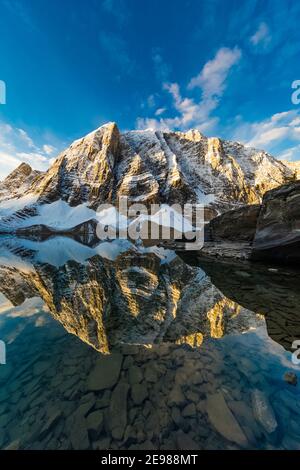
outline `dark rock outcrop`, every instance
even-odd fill
[[[250,205],[229,211],[211,220],[205,228],[205,244],[202,250],[198,253],[198,257],[209,256],[216,256],[229,258],[244,259],[282,264],[299,265],[300,261],[300,181],[294,181],[267,192],[264,197],[261,205]]]
[[[256,260],[267,261],[299,265],[300,259],[300,181],[296,181],[267,192],[263,199],[262,208],[259,215],[256,232],[253,245],[253,249],[251,259]]]
[[[252,242],[254,238],[256,230],[257,222],[261,207],[260,205],[250,205],[248,206],[244,206],[240,208],[229,211],[211,220],[208,227],[207,234],[207,241],[220,241],[224,240]]]

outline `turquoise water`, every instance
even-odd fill
[[[6,364],[0,366],[0,448],[20,449],[300,449],[300,384],[292,385],[283,378],[288,371],[299,377],[299,365],[292,363],[292,342],[297,339],[299,326],[298,274],[284,270],[202,262],[196,267],[172,253],[161,251],[150,252],[130,247],[102,249],[84,255],[68,245],[68,240],[54,240],[48,246],[7,239],[1,242],[0,263],[0,338],[6,344]],[[60,244],[64,250],[64,256],[57,256]]]

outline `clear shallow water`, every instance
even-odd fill
[[[106,256],[103,248],[80,260],[78,251],[68,250],[61,266],[57,257],[57,240],[47,245],[47,264],[39,254],[46,252],[42,244],[27,246],[25,241],[3,239],[0,243],[0,337],[7,345],[7,365],[0,365],[0,448],[37,449],[127,449],[131,448],[152,449],[300,449],[300,388],[287,383],[282,377],[287,370],[299,374],[299,366],[293,365],[290,352],[293,340],[300,337],[298,274],[284,270],[270,271],[265,267],[250,268],[246,265],[229,265],[204,261],[199,266],[168,253],[139,252],[131,246]]]

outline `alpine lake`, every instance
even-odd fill
[[[192,252],[184,253],[158,248],[139,248],[127,243],[103,243],[91,249],[68,238],[56,237],[40,243],[4,236],[0,240],[0,332],[1,345],[0,388],[0,449],[172,449],[187,450],[220,449],[300,449],[300,390],[297,342],[300,338],[300,273],[291,269],[222,260],[196,259]]]

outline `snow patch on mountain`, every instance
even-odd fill
[[[39,197],[35,194],[31,193],[18,198],[14,198],[3,200],[0,204],[0,220],[1,222],[1,218],[10,216],[16,212],[25,208],[26,207],[34,205],[37,201]]]

